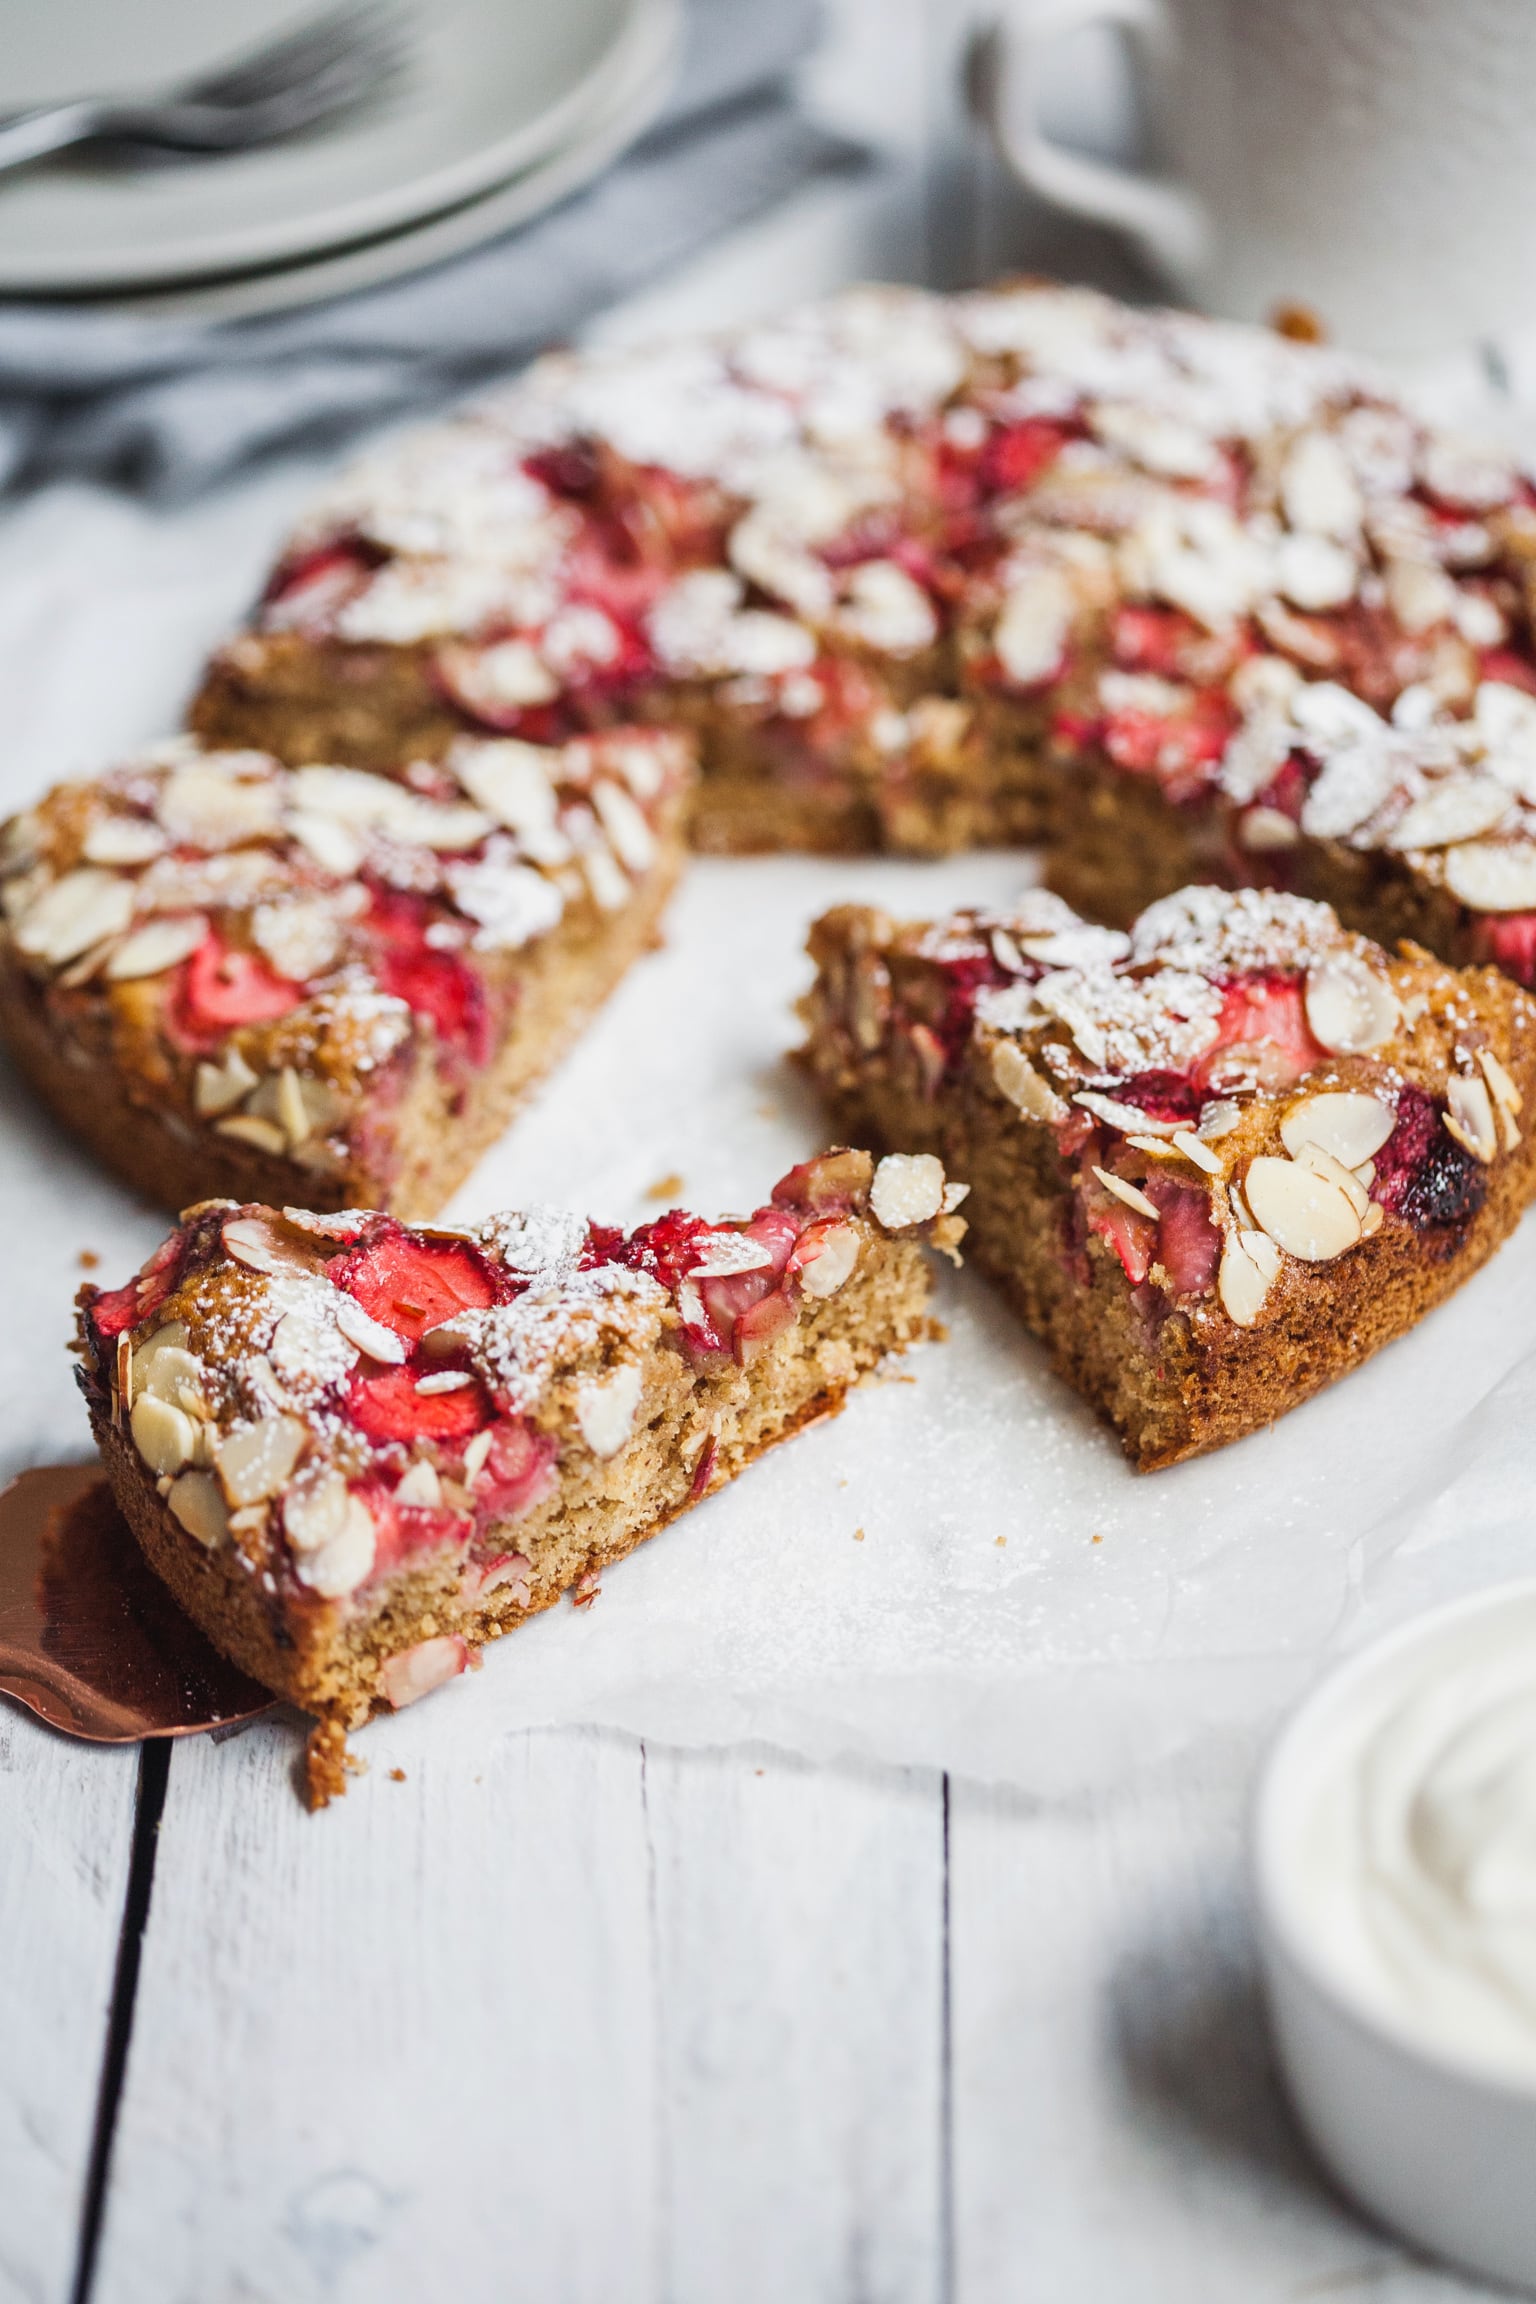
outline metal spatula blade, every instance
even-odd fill
[[[0,1491],[0,1687],[51,1726],[88,1741],[119,1743],[194,1733],[243,1721],[272,1706],[272,1694],[224,1660],[182,1613],[145,1563],[96,1461],[29,1469]]]

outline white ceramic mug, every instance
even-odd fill
[[[973,100],[1020,180],[1060,207],[1125,228],[1185,297],[1214,312],[1261,320],[1286,303],[1312,308],[1337,340],[1380,354],[1434,351],[1504,335],[1536,318],[1536,0],[1018,0],[1015,14],[980,39],[971,58]],[[1039,94],[1045,46],[1090,23],[1123,27],[1136,57],[1160,175],[1119,168],[1051,140],[1041,123]]]

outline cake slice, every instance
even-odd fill
[[[290,772],[262,753],[209,751],[180,738],[92,782],[64,785],[5,827],[0,855],[0,1029],[20,1067],[55,1113],[129,1183],[173,1210],[212,1195],[330,1208],[362,1204],[425,1216],[445,1201],[637,956],[650,946],[679,865],[691,766],[683,739],[657,731],[615,730],[548,749],[517,741],[463,741],[404,783],[326,764]]]
[[[973,1187],[967,1209],[975,1261],[998,1282],[1062,1374],[1114,1425],[1138,1468],[1155,1469],[1260,1428],[1403,1332],[1477,1269],[1511,1230],[1536,1189],[1536,1153],[1521,1124],[1536,1086],[1536,1001],[1493,969],[1454,971],[1407,944],[1397,958],[1342,927],[1328,907],[1284,893],[1189,887],[1151,906],[1127,933],[1085,924],[1044,890],[1004,912],[964,911],[933,925],[898,926],[869,908],[840,907],[815,924],[806,1061],[838,1122],[857,1142],[935,1155]]]
[[[888,1355],[933,1334],[924,1241],[952,1252],[964,1229],[938,1161],[838,1151],[792,1169],[754,1216],[710,1223],[675,1209],[629,1234],[550,1209],[498,1216],[468,1230],[411,1230],[386,1214],[209,1203],[191,1210],[133,1281],[111,1292],[86,1285],[79,1297],[80,1380],[115,1494],[150,1563],[214,1644],[244,1671],[318,1717],[310,1780],[317,1804],[339,1788],[343,1733],[380,1708],[405,1705],[477,1661],[477,1648],[572,1589],[589,1594],[599,1572],[804,1423],[829,1412]]]

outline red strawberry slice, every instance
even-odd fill
[[[1237,720],[1234,709],[1224,694],[1216,690],[1197,691],[1175,712],[1165,715],[1132,707],[1109,714],[1102,735],[1103,748],[1116,765],[1130,772],[1155,774],[1169,799],[1175,802],[1194,797],[1210,783],[1212,772],[1224,755]]]
[[[1150,1176],[1140,1187],[1160,1210],[1156,1256],[1166,1271],[1175,1295],[1205,1294],[1214,1283],[1222,1249],[1221,1234],[1211,1222],[1206,1192],[1168,1176]]]
[[[1480,680],[1504,683],[1536,694],[1536,667],[1526,658],[1509,649],[1497,648],[1482,652],[1479,660]]]
[[[1027,490],[1055,461],[1073,434],[1073,428],[1055,421],[1034,418],[1001,427],[990,435],[981,453],[979,478],[985,496],[1016,494]]]
[[[415,1388],[421,1369],[405,1364],[373,1373],[355,1372],[348,1389],[347,1408],[354,1423],[375,1442],[403,1441],[425,1438],[451,1444],[466,1441],[488,1420],[493,1410],[479,1382],[475,1381],[451,1391],[422,1395]]]
[[[1477,957],[1490,960],[1515,980],[1528,988],[1536,987],[1536,912],[1485,917],[1478,922],[1474,937],[1474,949]]]
[[[475,1483],[476,1502],[482,1510],[499,1518],[514,1517],[530,1508],[546,1494],[552,1482],[556,1444],[550,1436],[533,1430],[520,1417],[501,1420],[495,1427],[485,1464]]]
[[[1313,1037],[1306,1019],[1301,980],[1289,977],[1254,975],[1237,979],[1226,990],[1215,1038],[1192,1071],[1192,1077],[1201,1087],[1207,1085],[1221,1057],[1231,1051],[1251,1051],[1253,1067],[1260,1084],[1267,1088],[1285,1087],[1325,1060],[1327,1053]]]
[[[497,1284],[484,1258],[469,1242],[416,1238],[389,1218],[381,1218],[365,1244],[334,1260],[326,1269],[332,1283],[350,1293],[371,1317],[412,1342],[464,1310],[486,1308],[497,1300]],[[437,1397],[450,1403],[460,1395],[447,1393]]]
[[[797,1316],[794,1304],[781,1290],[765,1295],[737,1319],[732,1336],[732,1352],[739,1366],[747,1367],[780,1332],[794,1324]]]
[[[483,1067],[492,1055],[495,1036],[483,979],[455,952],[437,949],[426,940],[433,916],[423,898],[402,890],[376,890],[362,927],[375,943],[373,967],[383,990],[405,1001],[414,1014],[431,1022],[440,1044],[463,1055],[474,1066]]]
[[[175,1004],[179,1026],[192,1040],[217,1041],[239,1026],[275,1020],[292,1012],[306,996],[304,984],[279,976],[260,954],[228,946],[213,930],[185,963]]]
[[[699,1218],[674,1208],[648,1224],[637,1228],[627,1241],[618,1234],[612,1260],[649,1274],[675,1295],[682,1280],[703,1260],[707,1238],[713,1228]],[[609,1236],[605,1228],[602,1236],[606,1242]]]
[[[292,557],[278,566],[263,598],[263,607],[282,606],[316,616],[333,610],[354,594],[388,555],[356,538],[334,539],[306,553]]]
[[[1150,672],[1169,679],[1183,678],[1189,648],[1208,638],[1190,616],[1179,610],[1141,606],[1124,606],[1115,614],[1112,644],[1116,663],[1127,669]]]
[[[1088,1230],[1105,1240],[1113,1249],[1133,1287],[1145,1280],[1158,1246],[1159,1226],[1112,1194],[1086,1169],[1079,1182]]]

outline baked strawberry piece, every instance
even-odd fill
[[[62,786],[6,827],[0,869],[0,1026],[15,1057],[53,1110],[128,1181],[174,1210],[216,1192],[333,1207],[363,1203],[427,1215],[451,1193],[630,964],[650,943],[678,868],[690,765],[682,739],[656,731],[615,730],[549,750],[517,741],[463,741],[404,783],[329,765],[288,772],[265,754],[209,752],[182,738],[93,782]]]
[[[889,1355],[932,1333],[925,1242],[952,1252],[964,1228],[938,1161],[831,1151],[789,1172],[753,1217],[711,1222],[674,1210],[628,1234],[552,1209],[500,1215],[466,1231],[412,1231],[388,1215],[209,1203],[194,1209],[126,1286],[79,1294],[80,1380],[117,1498],[154,1569],[224,1654],[321,1720],[311,1755],[315,1799],[340,1788],[341,1736],[376,1710],[407,1703],[478,1661],[478,1647],[579,1586],[743,1468],[760,1450],[841,1404],[848,1389]]]
[[[1396,958],[1342,927],[1328,907],[1284,893],[1190,887],[1150,907],[1127,933],[1086,924],[1043,890],[1004,913],[962,912],[940,923],[901,927],[868,908],[841,907],[815,925],[806,1060],[840,1127],[869,1144],[935,1154],[973,1186],[967,1208],[974,1254],[1047,1347],[1056,1367],[1116,1428],[1137,1467],[1154,1469],[1260,1428],[1400,1334],[1477,1269],[1514,1226],[1536,1188],[1536,1155],[1523,1127],[1536,1085],[1536,1001],[1493,969],[1453,971],[1410,945]]]
[[[1526,572],[1536,555],[1533,492],[1509,458],[1433,432],[1364,369],[1314,345],[1041,283],[1017,283],[953,298],[865,287],[727,337],[559,356],[453,422],[415,434],[344,476],[294,535],[252,623],[210,665],[193,717],[210,740],[397,771],[471,729],[549,741],[626,716],[688,727],[702,754],[693,836],[700,847],[940,850],[1061,830],[1113,897],[1118,827],[1200,804],[1249,708],[1288,676],[1335,681],[1382,712],[1409,689],[1462,716],[1485,678],[1535,680]]]

